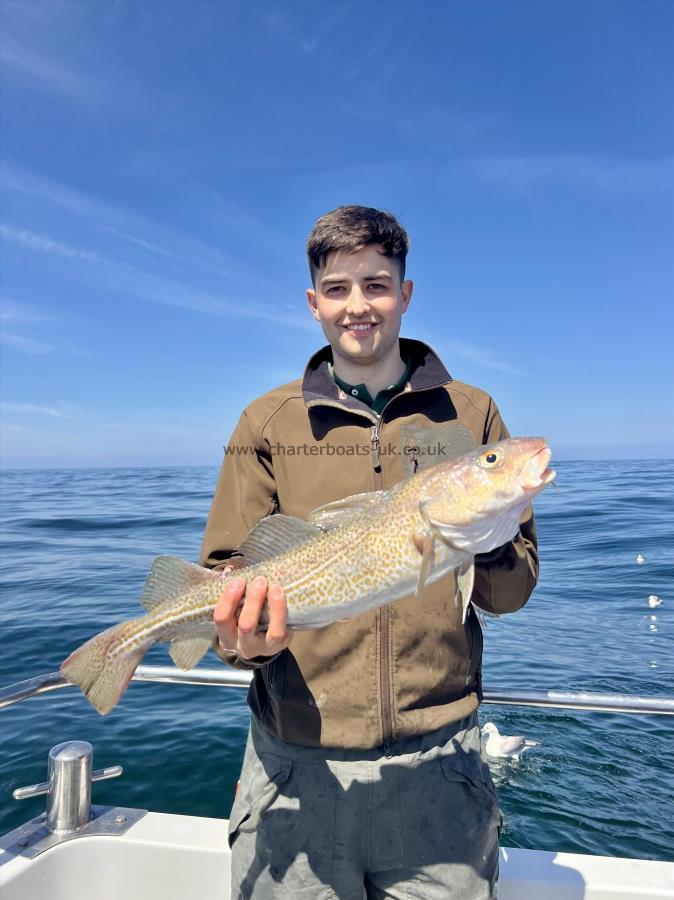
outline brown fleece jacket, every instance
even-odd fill
[[[415,471],[509,436],[493,400],[481,390],[453,380],[432,350],[420,342],[400,339],[401,355],[412,363],[406,388],[388,402],[379,417],[365,404],[341,391],[330,374],[331,348],[326,347],[311,358],[303,379],[275,389],[254,401],[244,411],[227,448],[204,537],[201,561],[207,567],[224,567],[250,530],[264,516],[279,512],[305,519],[314,508],[352,494],[389,488]],[[407,597],[380,609],[316,630],[295,633],[291,647],[264,663],[246,661],[220,649],[219,656],[234,666],[256,669],[248,698],[253,712],[268,730],[285,741],[310,746],[369,748],[386,744],[391,740],[434,730],[477,709],[481,696],[482,632],[472,606],[464,625],[455,602],[455,581],[452,573],[424,589],[421,597]],[[519,536],[499,552],[477,559],[472,603],[495,615],[515,611],[526,603],[539,575],[533,512],[529,507],[522,516]]]

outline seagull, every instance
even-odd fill
[[[646,561],[644,556],[640,553],[638,554],[637,554],[635,558],[635,562],[639,565],[643,565]]]
[[[663,600],[658,596],[653,594],[648,596],[648,603],[650,608],[656,608],[663,604]]]
[[[481,729],[482,733],[488,735],[485,747],[487,754],[492,757],[502,757],[518,759],[521,753],[528,749],[539,745],[539,742],[527,739],[521,736],[512,736],[500,735],[497,726],[491,722],[487,722]]]

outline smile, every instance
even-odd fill
[[[344,326],[347,331],[351,331],[361,333],[366,333],[370,331],[375,327],[377,323],[352,323]]]

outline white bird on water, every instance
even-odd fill
[[[521,736],[509,736],[500,734],[496,725],[490,721],[484,724],[481,730],[483,734],[488,736],[485,746],[486,753],[493,758],[502,757],[518,759],[521,753],[528,749],[539,745],[539,742],[528,739]]]
[[[648,603],[650,608],[656,608],[662,605],[663,601],[659,596],[651,594],[648,598]]]

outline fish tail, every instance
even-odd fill
[[[126,653],[112,654],[128,622],[103,631],[76,649],[62,664],[60,670],[68,681],[80,687],[85,696],[101,715],[107,714],[119,701],[149,645],[143,645]]]

